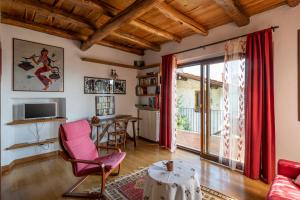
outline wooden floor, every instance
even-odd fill
[[[125,175],[142,167],[147,167],[153,162],[165,159],[181,159],[201,168],[200,170],[201,176],[201,184],[238,199],[253,200],[264,200],[269,186],[259,181],[255,181],[245,177],[239,173],[211,163],[205,160],[200,159],[198,155],[177,149],[173,154],[166,150],[160,149],[157,144],[149,143],[144,141],[138,140],[138,146],[135,150],[132,143],[128,143],[126,151],[127,155],[121,169],[121,175]],[[60,195],[78,179],[73,176],[70,164],[59,157],[55,157],[50,159],[25,164],[18,166],[12,171],[2,176],[2,185],[1,200],[48,200],[63,199]],[[96,187],[100,182],[98,176],[91,176],[84,182],[79,190],[84,190],[88,188]]]

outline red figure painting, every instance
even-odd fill
[[[44,49],[41,50],[41,53],[37,61],[35,58],[36,56],[34,55],[31,57],[34,63],[38,65],[41,63],[43,64],[43,66],[38,68],[35,72],[35,74],[37,77],[41,82],[44,86],[43,90],[47,90],[49,87],[51,83],[52,85],[52,80],[43,73],[45,73],[51,71],[51,60],[48,56],[48,50],[44,48]]]

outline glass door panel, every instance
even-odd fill
[[[201,118],[200,107],[200,101],[201,97],[200,88],[201,83],[200,80],[200,65],[196,65],[194,66],[177,69],[177,87],[176,91],[177,97],[177,126],[176,133],[177,131],[176,139],[177,145],[181,147],[195,151],[201,151],[201,145],[200,141],[201,135],[201,126],[200,122]]]

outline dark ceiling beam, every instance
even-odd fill
[[[136,0],[135,2],[128,7],[106,23],[106,24],[101,27],[92,35],[90,37],[87,41],[83,42],[81,46],[81,50],[85,50],[89,49],[92,45],[103,39],[110,34],[115,31],[121,26],[126,23],[128,23],[132,20],[136,19],[137,18],[154,7],[157,3],[161,1],[162,0]]]
[[[237,0],[214,0],[214,2],[220,6],[224,11],[239,27],[247,25],[251,22],[250,21],[249,17],[244,14],[239,5]]]
[[[1,12],[1,16],[0,21],[1,23],[11,25],[28,29],[60,37],[73,40],[79,40],[84,41],[88,39],[88,36],[86,35],[58,28],[27,20],[22,18],[23,19],[14,16],[10,16],[5,13]],[[121,50],[126,52],[133,53],[139,55],[144,55],[144,54],[143,50],[133,48],[125,46],[120,44],[107,41],[102,41],[97,44],[103,45],[101,46],[106,46]]]

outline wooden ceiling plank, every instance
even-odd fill
[[[10,16],[4,13],[1,13],[1,23],[7,24],[15,26],[21,27],[40,32],[46,33],[57,36],[69,39],[76,40],[86,40],[88,37],[85,35],[80,34],[78,33],[72,32],[46,25],[34,22],[28,20],[22,19],[12,16]]]
[[[247,25],[251,22],[250,21],[249,17],[244,14],[241,10],[239,5],[236,3],[239,3],[235,0],[214,0],[214,2],[220,6],[224,11],[239,27]]]
[[[164,2],[163,2],[159,4],[158,3],[156,7],[161,11],[161,13],[170,18],[176,21],[178,21],[191,29],[196,32],[201,34],[205,36],[208,35],[208,32],[205,27],[200,24],[184,14],[180,12],[168,4]]]
[[[287,4],[291,7],[296,7],[298,4],[299,6],[300,0],[286,0]]]
[[[139,55],[144,55],[144,51],[142,50],[133,48],[123,45],[113,42],[105,40],[100,40],[102,41],[97,42],[97,44],[113,48],[121,50],[127,52]]]
[[[141,46],[144,47],[148,48],[154,51],[160,51],[160,47],[159,46],[152,43],[148,41],[143,39],[144,38],[140,38],[136,36],[121,32],[117,31],[116,32],[112,32],[111,35],[112,35],[119,38],[123,39],[136,44]]]
[[[137,18],[154,7],[155,6],[157,2],[162,1],[160,0],[136,0],[136,1],[124,10],[120,12],[117,16],[113,18],[107,23],[99,29],[92,35],[91,34],[90,38],[81,45],[81,50],[85,50],[89,49],[92,45],[99,41],[103,39],[108,35],[119,28],[119,27],[125,23],[129,23],[132,20]]]
[[[154,26],[150,24],[137,19],[131,21],[130,24],[134,26],[144,30],[152,34],[154,34],[160,36],[169,40],[173,40],[177,42],[181,42],[181,38],[164,30]]]
[[[68,13],[60,9],[58,9],[54,7],[52,7],[45,3],[43,3],[37,0],[11,0],[15,3],[19,5],[21,5],[32,10],[43,13],[47,16],[48,15],[55,17],[62,17],[75,24],[89,29],[93,32],[93,28],[91,24],[89,24],[89,22],[81,17],[78,16],[70,13]]]
[[[112,17],[113,16],[117,15],[121,10],[118,9],[105,2],[101,0],[90,0],[92,3],[100,7],[106,11],[107,11],[106,14],[108,13],[108,15]]]

